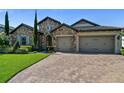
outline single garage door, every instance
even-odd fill
[[[70,36],[64,36],[62,37],[57,37],[57,51],[70,52],[72,51],[71,47],[72,41],[72,37]]]
[[[79,38],[79,48],[80,52],[89,53],[114,53],[114,43],[115,39],[114,41],[114,36],[83,36]]]

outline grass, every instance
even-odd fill
[[[19,72],[32,65],[35,63],[36,63],[42,59],[46,58],[48,55],[49,54],[0,54],[0,83],[2,83],[6,82]]]

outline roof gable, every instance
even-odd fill
[[[59,24],[60,24],[62,23],[52,18],[48,17],[47,17],[45,18],[38,23],[39,24],[40,24],[48,19],[49,19]]]
[[[92,22],[85,19],[82,19],[78,21],[71,25],[71,26],[76,27],[80,27],[93,26],[101,26],[97,24]]]
[[[16,30],[23,26],[24,26],[32,30],[33,30],[33,27],[30,26],[26,24],[22,23],[20,25],[15,28],[15,29],[10,32],[10,34],[14,33]]]
[[[49,32],[53,32],[58,29],[62,27],[63,26],[65,26],[72,29],[77,32],[78,32],[78,30],[64,23],[62,24],[51,31]]]

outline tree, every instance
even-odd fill
[[[6,12],[5,17],[5,31],[6,35],[9,35],[9,21],[8,16],[8,12]]]
[[[0,35],[0,48],[9,46],[10,44],[10,40],[9,36],[8,36],[3,32],[1,32]]]
[[[38,33],[37,24],[37,11],[35,11],[35,15],[34,24],[33,37],[33,41],[35,49],[37,46],[37,31]]]

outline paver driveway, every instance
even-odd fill
[[[124,82],[124,56],[118,55],[113,55],[95,54],[76,54],[60,53],[56,53],[41,61],[21,72],[11,79],[9,82],[20,82],[18,83],[27,82],[33,83],[36,82],[47,82],[47,83],[51,82],[55,83],[56,82],[77,82],[97,82],[95,83],[102,82]]]

